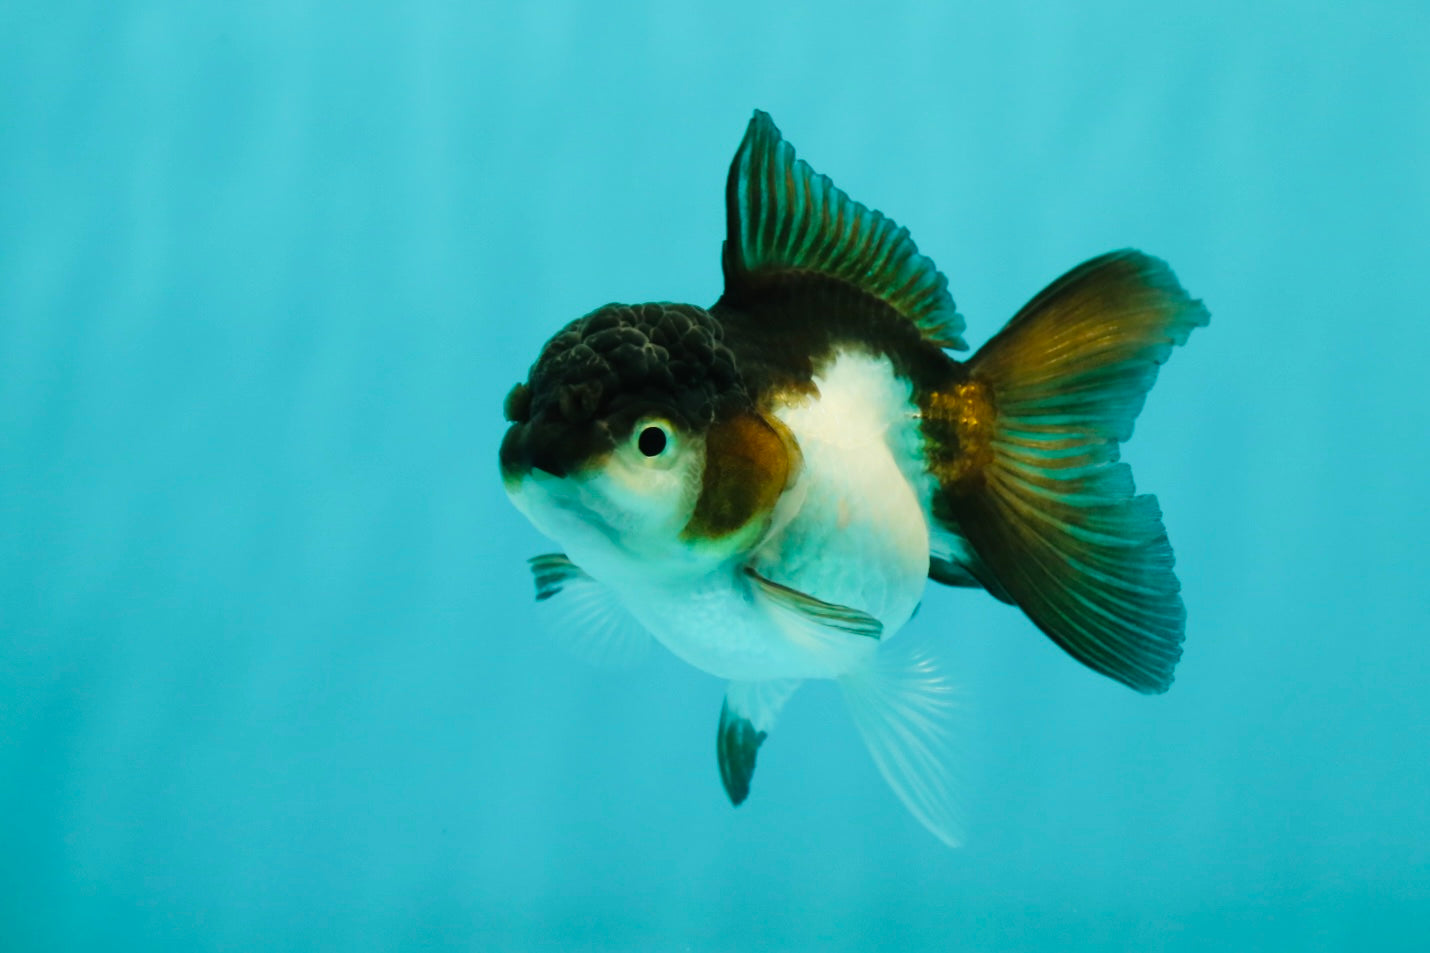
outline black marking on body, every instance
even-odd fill
[[[758,298],[741,302],[724,297],[710,309],[725,329],[725,341],[735,355],[745,386],[757,406],[767,406],[770,396],[784,392],[813,394],[813,381],[841,352],[860,352],[889,358],[895,373],[912,385],[914,400],[922,405],[922,396],[965,376],[962,364],[922,336],[918,328],[887,304],[838,279],[815,274],[792,274],[766,283]]]
[[[792,396],[816,396],[815,379],[842,353],[856,352],[889,359],[893,373],[910,385],[911,401],[917,407],[926,468],[943,483],[976,472],[980,462],[981,426],[992,412],[983,389],[971,380],[967,366],[921,335],[918,328],[887,304],[835,279],[817,275],[793,275],[771,284],[759,299],[739,308],[722,300],[711,309],[726,328],[725,338],[734,354],[746,388],[756,406],[767,412]],[[958,534],[957,522],[947,514],[939,514],[948,531]]]

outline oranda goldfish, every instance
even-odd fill
[[[915,816],[950,845],[963,836],[948,742],[949,683],[928,654],[890,646],[920,604],[927,582],[984,590],[1019,609],[1073,659],[1142,693],[1166,691],[1181,653],[1186,617],[1157,500],[1135,493],[1130,469],[1118,458],[1160,365],[1208,316],[1162,261],[1131,249],[1105,254],[1075,267],[1038,294],[965,363],[948,353],[968,349],[946,279],[893,220],[854,201],[795,155],[767,114],[756,112],[733,160],[727,183],[723,294],[711,307],[669,303],[609,304],[567,324],[544,347],[526,379],[509,392],[500,461],[505,487],[515,505],[563,551],[532,559],[540,599],[580,586],[606,594],[674,655],[728,683],[717,731],[719,775],[735,805],[747,798],[758,750],[786,702],[805,679],[836,679],[879,770]]]

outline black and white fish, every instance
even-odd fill
[[[805,679],[836,679],[881,772],[914,815],[948,844],[962,837],[947,740],[948,686],[928,656],[890,646],[919,605],[927,582],[982,589],[1018,607],[1072,658],[1143,693],[1166,691],[1181,653],[1185,613],[1157,500],[1135,493],[1130,469],[1117,460],[1161,363],[1209,316],[1160,260],[1129,249],[1093,258],[1052,282],[965,363],[947,353],[968,349],[945,278],[894,221],[855,202],[796,156],[767,114],[756,111],[728,174],[723,296],[711,307],[666,303],[606,305],[560,329],[509,397],[499,463],[512,502],[564,551],[532,560],[540,599],[580,586],[604,591],[678,658],[729,682],[716,738],[721,779],[734,804],[747,797],[757,751],[785,703]]]

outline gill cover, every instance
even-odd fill
[[[712,541],[726,539],[744,530],[751,535],[761,532],[780,497],[797,471],[798,452],[793,439],[776,424],[751,410],[740,410],[715,421],[706,434],[701,492],[691,519],[683,534],[687,539]]]

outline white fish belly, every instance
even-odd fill
[[[662,590],[648,593],[632,611],[645,627],[671,652],[691,666],[721,678],[743,681],[760,681],[765,679],[832,677],[878,647],[871,639],[851,635],[842,653],[812,652],[805,639],[791,638],[774,609],[762,603],[742,571],[731,566],[728,571],[709,578],[706,583],[683,591]],[[850,654],[851,660],[841,663],[830,655]]]

